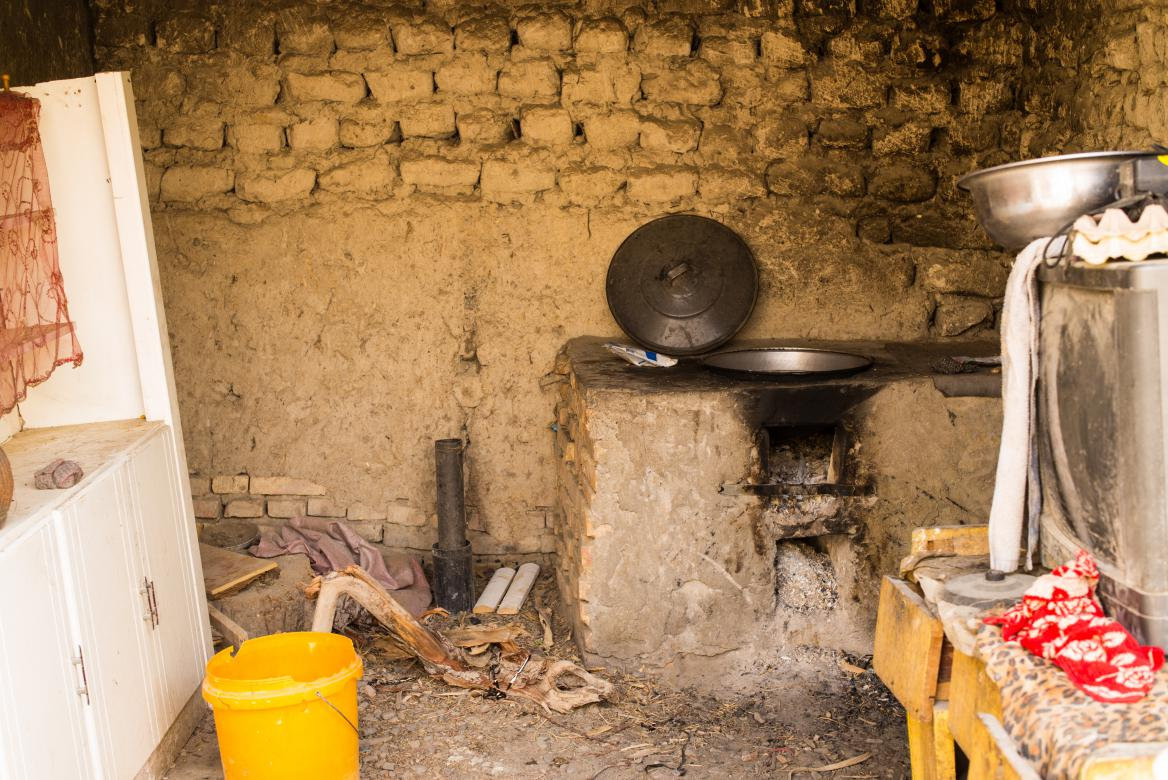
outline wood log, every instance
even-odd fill
[[[599,701],[613,692],[612,684],[591,674],[581,667],[567,660],[549,662],[541,656],[521,651],[511,638],[496,642],[504,651],[494,675],[467,662],[462,652],[443,636],[423,625],[406,610],[375,580],[357,565],[316,578],[305,590],[306,596],[317,599],[312,631],[331,632],[338,600],[343,594],[353,598],[394,634],[398,641],[418,659],[427,673],[458,687],[499,691],[509,696],[517,696],[536,702],[546,710],[564,713],[586,704]],[[556,683],[565,675],[575,676],[582,684],[569,690],[561,690]],[[509,628],[498,633],[500,637],[514,632]],[[477,642],[483,643],[482,630]]]
[[[208,610],[210,624],[223,638],[226,642],[230,643],[237,653],[242,644],[249,639],[249,633],[237,623],[212,604],[208,604]]]
[[[467,665],[452,645],[439,635],[420,623],[387,592],[382,586],[360,567],[353,565],[339,572],[332,572],[319,579],[317,602],[311,630],[331,633],[338,599],[346,594],[355,600],[398,637],[399,641],[413,653],[429,674],[440,676],[459,687],[484,688],[492,687],[489,676]]]

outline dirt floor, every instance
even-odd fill
[[[748,697],[728,700],[660,687],[643,677],[606,670],[592,671],[616,684],[611,700],[562,715],[545,713],[530,701],[491,698],[429,678],[415,661],[399,659],[378,626],[362,626],[349,631],[364,659],[365,677],[359,688],[362,778],[427,777],[601,778],[605,780],[651,777],[908,778],[903,711],[871,671],[861,671],[867,659],[824,656],[824,666],[832,671],[813,680],[776,679],[773,685]],[[167,777],[171,780],[197,780],[222,777],[212,719],[207,715]],[[519,644],[540,651],[544,635],[531,601],[518,617],[484,616],[483,624],[521,623],[526,633]],[[553,615],[551,657],[580,660],[564,625]],[[428,625],[441,631],[467,621],[438,616],[427,619]],[[550,586],[541,582],[541,597],[551,600]]]

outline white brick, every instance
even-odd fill
[[[305,511],[305,501],[297,499],[269,499],[267,502],[267,516],[274,518],[291,518],[304,515]]]
[[[384,521],[387,517],[385,506],[377,507],[364,504],[358,502],[350,505],[347,510],[346,515],[347,519],[351,521]]]
[[[324,495],[326,491],[324,487],[308,480],[282,476],[268,477],[252,476],[250,482],[250,492],[254,495],[293,495],[316,496]]]
[[[345,517],[345,507],[336,503],[332,500],[327,498],[309,498],[307,502],[307,515],[315,517]]]
[[[264,501],[261,499],[245,499],[241,498],[232,500],[227,503],[224,512],[224,517],[233,518],[255,518],[262,517],[264,512]]]

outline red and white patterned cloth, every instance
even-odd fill
[[[1076,687],[1100,702],[1130,703],[1141,700],[1153,686],[1156,672],[1165,662],[1162,648],[1141,646],[1120,624],[1105,615],[1094,593],[1100,575],[1093,559],[1087,551],[1080,551],[1074,560],[1038,578],[1025,594],[1022,601],[1001,615],[986,618],[985,623],[1002,626],[1002,639],[1017,641],[1031,653],[1052,661],[1065,671]]]

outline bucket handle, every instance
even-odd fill
[[[349,719],[344,713],[331,702],[318,690],[314,692],[318,698],[337,713],[354,731],[360,739],[360,733],[356,726]]]

